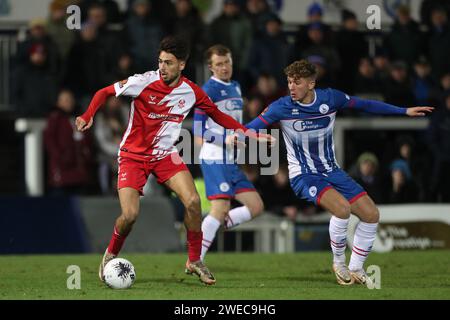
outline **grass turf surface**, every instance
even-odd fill
[[[203,286],[196,276],[188,276],[183,273],[186,254],[125,254],[121,256],[129,260],[135,265],[137,279],[132,288],[125,290],[111,290],[98,280],[98,265],[102,255],[43,255],[21,256],[0,256],[1,275],[0,288],[0,299],[165,299],[169,300],[186,299],[324,299],[450,299],[450,251],[404,251],[384,254],[371,253],[365,266],[373,264],[381,267],[381,289],[369,290],[366,286],[356,285],[344,287],[338,285],[331,270],[331,253],[321,252],[286,254],[218,254],[212,253],[207,256],[207,264],[218,280],[215,286]],[[69,276],[66,272],[68,265],[78,265],[81,270],[81,290],[67,290],[66,283]]]

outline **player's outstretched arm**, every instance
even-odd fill
[[[410,108],[404,107],[400,107],[383,102],[375,100],[363,99],[354,96],[350,96],[338,90],[332,89],[335,104],[338,109],[345,108],[350,108],[355,110],[364,111],[370,113],[376,114],[393,115],[406,115],[415,117],[420,116],[425,116],[427,112],[432,112],[433,107],[414,107]]]
[[[76,118],[75,122],[77,130],[82,132],[88,130],[93,124],[93,117],[91,117],[88,123],[80,116]]]
[[[230,116],[222,112],[217,108],[213,109],[208,114],[215,122],[227,129],[232,129],[236,130],[236,134],[241,133],[248,137],[253,138],[260,142],[266,142],[272,145],[274,144],[276,139],[270,135],[256,132],[244,126],[238,122]],[[226,140],[227,143],[236,140],[234,139],[230,140]]]
[[[98,109],[104,104],[109,96],[115,95],[114,85],[112,85],[99,90],[98,90],[92,99],[86,112],[80,116],[76,118],[75,123],[77,130],[82,132],[88,130],[92,126],[93,122],[93,118]]]
[[[237,133],[243,133],[244,135],[262,142],[274,143],[275,139],[269,135],[265,134],[260,134],[244,126],[240,123],[230,116],[220,111],[218,108],[206,94],[203,90],[195,86],[194,90],[197,99],[195,107],[200,109],[205,112],[208,116],[218,124],[223,127],[227,129],[233,129],[237,131]]]
[[[422,117],[426,115],[426,113],[431,113],[434,109],[434,107],[422,106],[418,106],[416,107],[412,107],[407,109],[406,114],[407,115],[411,117]]]

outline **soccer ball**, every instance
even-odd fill
[[[121,258],[115,258],[107,263],[104,269],[104,280],[107,285],[111,288],[116,289],[126,289],[132,286],[134,282],[136,277],[134,267],[131,262],[125,259]]]

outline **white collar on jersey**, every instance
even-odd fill
[[[317,94],[315,89],[313,89],[314,95],[315,96],[313,102],[312,102],[308,104],[303,104],[298,101],[295,102],[299,104],[299,105],[307,107],[307,106],[311,106],[316,102],[317,98]]]
[[[222,83],[220,84],[226,85],[228,86],[232,84],[230,79],[230,82],[226,82],[219,79],[213,76],[211,76],[211,80],[212,79],[217,82]]]

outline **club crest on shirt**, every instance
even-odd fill
[[[178,105],[181,109],[185,107],[185,101],[186,100],[182,99],[178,101]]]
[[[156,104],[156,96],[150,95],[149,98],[148,103],[151,104]]]
[[[314,197],[317,193],[317,187],[313,186],[309,188],[309,193],[311,197]]]
[[[320,113],[325,114],[329,111],[329,106],[326,104],[321,104],[319,108]]]
[[[119,81],[119,88],[121,88],[127,83],[128,79],[123,80]]]
[[[230,187],[228,183],[224,182],[222,183],[221,183],[219,187],[222,192],[226,192],[229,191]]]

